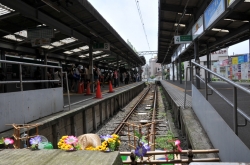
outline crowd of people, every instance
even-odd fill
[[[108,86],[110,81],[112,83],[114,87],[118,87],[121,83],[128,84],[132,82],[140,81],[140,75],[132,70],[120,69],[104,70],[99,68],[97,64],[94,65],[93,70],[93,81],[95,82],[91,82],[91,77],[88,65],[78,65],[72,64],[74,65],[67,65],[63,67],[63,72],[67,72],[68,83],[69,85],[69,90],[72,92],[77,92],[78,84],[83,82],[85,87],[84,89],[86,89],[88,83],[93,83],[96,88],[96,83],[98,79],[102,88],[106,83]],[[35,90],[36,89],[40,89],[48,87],[48,88],[61,87],[62,83],[66,84],[66,79],[65,74],[62,74],[60,69],[56,68],[49,68],[48,67],[47,72],[44,77],[44,69],[39,67],[36,67],[33,73],[33,76],[34,80],[41,80],[45,79],[52,80],[58,80],[57,82],[51,81],[52,82],[42,83],[34,83]],[[0,70],[0,81],[5,81],[6,77],[3,73],[3,71],[1,67]],[[0,84],[0,92],[2,92],[4,86]],[[64,85],[64,90],[66,90],[66,85]],[[45,86],[42,84],[46,84]]]
[[[120,71],[117,69],[107,71],[103,71],[99,68],[97,64],[95,64],[93,69],[94,85],[96,88],[96,82],[99,80],[100,83],[103,88],[105,84],[109,84],[110,80],[114,87],[118,87],[119,86],[119,82],[122,83],[128,84],[129,82],[133,82],[140,81],[139,74],[134,73],[124,70],[120,75]],[[87,83],[91,82],[90,81],[90,75],[89,71],[88,66],[77,65],[72,65],[72,67],[69,67],[67,68],[68,78],[70,86],[70,91],[73,92],[77,92],[77,89],[78,83],[83,82],[85,86],[85,90],[87,86]],[[119,80],[120,77],[120,82]]]

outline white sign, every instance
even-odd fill
[[[204,13],[204,19],[205,29],[207,29],[225,10],[225,1],[223,0],[213,0],[206,9]]]
[[[198,37],[198,36],[204,32],[203,23],[203,15],[202,15],[195,24],[192,28],[192,32],[193,40]]]

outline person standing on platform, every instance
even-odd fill
[[[58,80],[58,82],[54,82],[54,87],[60,87],[61,85],[61,75],[62,77],[60,70],[57,68],[56,67],[54,74],[54,80]]]
[[[90,82],[89,70],[87,65],[85,66],[84,67],[84,87],[85,85],[84,89],[88,88],[87,87],[87,83]]]
[[[118,74],[117,69],[115,69],[113,75],[114,83],[114,87],[118,86]]]
[[[101,73],[99,68],[98,67],[96,63],[94,66],[94,74],[93,72],[94,76],[94,81],[95,85],[94,87],[96,90],[97,82],[99,80],[100,76]]]

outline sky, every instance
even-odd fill
[[[94,7],[106,20],[116,31],[125,41],[129,40],[134,47],[138,51],[157,51],[158,39],[158,0],[88,0]],[[249,52],[249,42],[248,40],[234,46],[229,47],[229,55],[238,54],[243,54]],[[149,43],[149,47],[148,45],[139,14],[137,8],[136,1],[139,1],[140,10],[142,17],[147,37]],[[158,55],[156,54],[154,55],[145,55],[147,63],[151,57]]]

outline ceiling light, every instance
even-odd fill
[[[60,10],[56,7],[58,6],[53,5],[49,0],[42,0],[43,2],[58,12],[60,12]]]

